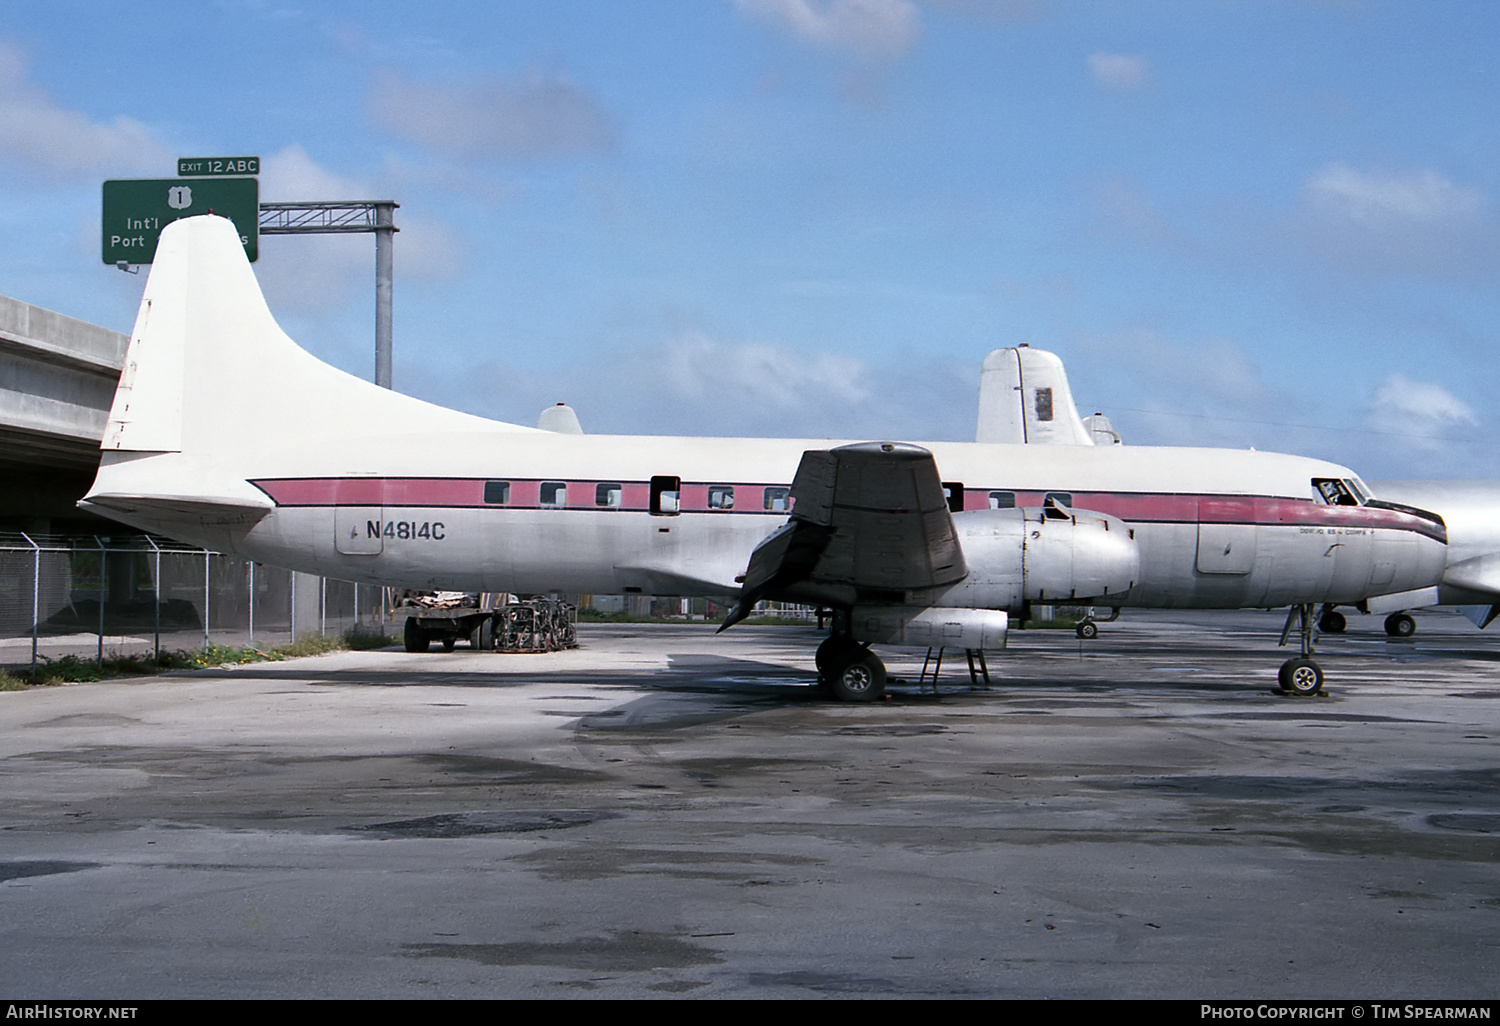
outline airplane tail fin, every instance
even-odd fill
[[[976,441],[983,443],[1094,445],[1096,440],[1078,416],[1061,358],[1048,351],[1023,346],[995,350],[986,357],[982,369]]]
[[[211,453],[217,456],[252,446],[261,448],[362,425],[420,424],[424,430],[495,424],[397,394],[326,365],[296,345],[277,325],[265,302],[234,225],[226,219],[209,215],[178,220],[162,231],[101,445],[108,465],[110,453]]]

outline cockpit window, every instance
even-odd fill
[[[1337,479],[1312,479],[1315,501],[1328,505],[1355,506],[1361,505],[1361,501],[1345,482]]]
[[[1345,483],[1356,497],[1360,504],[1364,504],[1368,502],[1371,497],[1371,493],[1359,478],[1355,477],[1354,478],[1346,479]]]

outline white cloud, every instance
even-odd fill
[[[1370,404],[1367,420],[1373,428],[1387,434],[1400,434],[1416,447],[1435,447],[1442,436],[1458,428],[1477,426],[1478,420],[1473,410],[1440,385],[1414,380],[1399,372],[1391,375],[1376,389]]]
[[[779,28],[806,42],[835,49],[850,50],[867,57],[888,58],[901,55],[915,46],[923,33],[919,8],[910,0],[735,0],[742,12]]]
[[[615,131],[606,111],[593,96],[565,78],[533,72],[514,80],[491,79],[463,84],[435,85],[415,82],[390,72],[377,77],[368,103],[375,118],[402,136],[439,151],[457,155],[538,158],[566,157],[609,150],[614,145]]]
[[[294,144],[262,160],[260,179],[262,200],[269,202],[302,202],[383,199],[374,195],[370,185],[332,172],[318,164],[302,146]]]
[[[1149,61],[1146,57],[1096,52],[1088,57],[1089,70],[1095,81],[1102,85],[1116,89],[1135,89],[1147,84],[1149,76]]]
[[[663,382],[680,397],[710,398],[713,402],[752,407],[772,413],[785,413],[822,402],[845,403],[862,402],[868,395],[861,382],[865,368],[859,360],[835,354],[803,354],[783,345],[766,343],[727,344],[695,331],[666,342],[655,359]]]
[[[1305,180],[1300,208],[1288,225],[1305,248],[1332,266],[1362,275],[1415,274],[1461,280],[1491,281],[1500,260],[1500,244],[1493,207],[1481,191],[1454,182],[1431,168],[1405,172],[1361,171],[1341,162],[1325,166]]]
[[[1297,419],[1286,412],[1296,406],[1269,388],[1258,367],[1235,340],[1216,335],[1183,342],[1149,329],[1121,335],[1080,337],[1081,352],[1071,359],[1071,384],[1082,413],[1103,410],[1132,444],[1284,448],[1288,443],[1290,424],[1273,424],[1274,420]]]
[[[564,359],[556,366],[528,371],[495,359],[476,365],[468,353],[460,370],[427,360],[407,360],[398,339],[396,376],[400,390],[485,416],[530,425],[542,409],[562,400],[575,408],[587,432],[735,437],[797,437],[843,439],[972,440],[979,370],[977,362],[954,363],[913,351],[878,366],[839,352],[791,346],[778,341],[738,342],[687,329],[652,344],[616,349],[608,359]]]
[[[16,46],[0,41],[0,159],[38,172],[75,178],[141,175],[168,175],[175,166],[173,154],[144,124],[120,115],[106,122],[92,121],[86,114],[59,106],[44,91],[27,81],[25,55]]]
[[[1355,222],[1370,226],[1448,222],[1479,212],[1484,205],[1483,196],[1476,190],[1455,184],[1435,171],[1427,170],[1407,173],[1387,172],[1362,172],[1340,162],[1325,167],[1309,179],[1305,187],[1306,196],[1319,209],[1344,216]]]

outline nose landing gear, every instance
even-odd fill
[[[1310,696],[1323,694],[1324,675],[1320,666],[1312,659],[1314,628],[1314,607],[1311,603],[1290,607],[1279,645],[1285,646],[1296,621],[1299,628],[1301,653],[1299,657],[1287,660],[1281,667],[1278,674],[1279,689],[1284,693],[1295,695]]]

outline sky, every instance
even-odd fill
[[[399,391],[485,416],[532,425],[542,407],[566,400],[589,432],[972,440],[980,365],[990,349],[1027,342],[1062,356],[1082,413],[1106,412],[1129,444],[1208,445],[1293,452],[1347,463],[1369,480],[1500,476],[1493,402],[1500,376],[1500,66],[1500,3],[1468,0],[532,0],[395,2],[0,0],[0,293],[128,332],[145,279],[101,262],[100,197],[104,179],[171,177],[177,157],[259,155],[262,200],[395,200],[394,385]],[[262,237],[256,271],[281,326],[314,355],[365,378],[373,376],[374,237]]]

